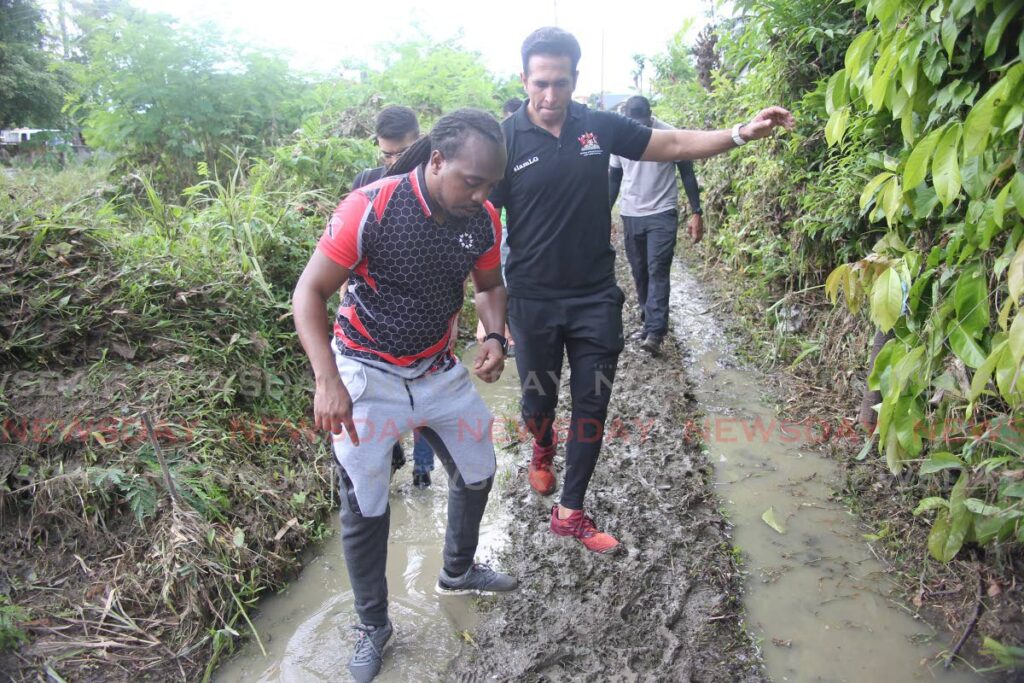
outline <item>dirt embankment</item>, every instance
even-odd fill
[[[629,342],[620,360],[601,459],[589,488],[587,505],[600,527],[618,535],[626,551],[609,558],[588,553],[575,541],[556,537],[547,530],[550,510],[558,495],[543,499],[530,490],[525,474],[530,444],[517,445],[524,466],[494,500],[509,509],[509,539],[501,565],[521,578],[521,589],[487,607],[473,643],[452,664],[444,680],[559,681],[765,681],[756,649],[742,627],[741,578],[713,488],[711,466],[697,444],[687,440],[683,426],[696,410],[680,348],[668,339],[663,357],[653,360]],[[633,306],[626,304],[626,334],[639,325]],[[618,280],[632,302],[628,272],[619,271]],[[563,381],[560,409],[569,406],[567,385]],[[563,465],[561,445],[555,465]]]

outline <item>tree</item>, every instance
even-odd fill
[[[498,83],[486,69],[477,53],[465,50],[454,39],[433,44],[425,40],[387,46],[387,53],[393,55],[384,71],[371,76],[370,82],[372,90],[383,95],[387,103],[399,103],[412,107],[421,113],[421,125],[428,125],[445,113],[461,107],[476,107],[497,112],[503,101],[502,97],[510,90],[508,82]]]
[[[298,127],[303,84],[280,58],[227,40],[211,25],[196,27],[180,24],[168,16],[143,12],[118,3],[110,3],[80,16],[82,63],[71,66],[82,91],[72,109],[83,115],[84,133],[89,144],[115,152],[128,167],[150,166],[159,171],[158,183],[179,189],[195,179],[196,162],[205,161],[212,169],[226,149],[242,146],[258,154]]]
[[[47,127],[59,125],[67,80],[59,72],[59,66],[45,50],[44,14],[34,0],[0,0],[0,126],[25,125]]]

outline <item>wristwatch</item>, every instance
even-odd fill
[[[744,124],[737,124],[732,128],[731,135],[732,139],[737,146],[741,146],[745,145],[748,141],[741,136],[740,131]]]
[[[501,333],[493,332],[484,337],[484,342],[485,342],[491,339],[496,339],[501,346],[502,352],[504,356],[508,356],[508,352],[509,344],[507,338],[500,334]]]

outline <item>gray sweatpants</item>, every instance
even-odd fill
[[[353,417],[361,443],[356,447],[345,433],[332,437],[335,456],[339,464],[343,548],[355,600],[355,608],[363,624],[378,626],[387,622],[387,584],[385,574],[390,513],[387,499],[391,472],[391,448],[396,441],[416,427],[427,440],[449,474],[448,522],[443,556],[446,573],[461,576],[473,563],[479,537],[479,528],[495,470],[495,459],[491,436],[493,416],[473,386],[467,369],[460,364],[447,371],[407,380],[342,356],[336,356],[340,375],[353,400]]]

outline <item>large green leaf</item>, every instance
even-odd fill
[[[979,397],[986,387],[997,365],[1000,356],[1006,347],[1004,343],[996,346],[982,364],[976,371],[972,379],[969,400],[974,401]]]
[[[829,145],[834,145],[839,143],[844,137],[852,109],[848,106],[845,106],[840,109],[833,111],[826,124],[825,131],[826,140]]]
[[[1009,330],[1008,343],[1012,357],[1017,364],[1024,362],[1024,312],[1018,311]]]
[[[1024,375],[1021,364],[1015,360],[1008,346],[1004,346],[998,356],[995,371],[996,383],[1002,397],[1012,406],[1016,406],[1019,402],[1019,396],[1024,389]]]
[[[885,440],[885,456],[887,465],[890,471],[894,474],[898,474],[902,471],[906,458],[906,454],[899,441],[897,428],[890,428]]]
[[[901,279],[895,269],[889,267],[876,279],[872,287],[871,300],[871,318],[883,332],[888,332],[894,326],[902,311],[903,292]]]
[[[958,159],[958,149],[961,133],[960,124],[955,124],[948,127],[937,144],[932,165],[933,184],[944,207],[948,206],[960,194],[961,180]]]
[[[955,355],[969,367],[975,369],[980,368],[986,359],[986,354],[972,337],[965,333],[958,321],[952,320],[948,332],[949,344]]]
[[[893,85],[892,77],[896,66],[896,47],[894,43],[889,43],[883,47],[871,76],[871,84],[867,94],[867,100],[872,109],[876,111],[880,109],[885,101],[886,94]]]
[[[837,301],[839,287],[842,285],[845,279],[847,270],[851,268],[850,264],[841,264],[832,271],[826,280],[825,287],[825,293],[834,306]]]
[[[864,78],[868,72],[867,68],[870,62],[869,57],[873,50],[876,38],[876,32],[872,29],[867,29],[855,38],[850,44],[845,56],[845,66],[848,80],[861,87]]]
[[[849,97],[845,69],[841,69],[832,75],[829,79],[826,90],[826,113],[831,115],[836,111],[842,108],[849,103]]]
[[[902,193],[900,185],[899,177],[894,175],[886,184],[881,193],[882,201],[881,205],[887,221],[890,227],[895,226],[902,213],[903,206]]]
[[[920,465],[919,474],[931,474],[948,469],[963,469],[965,466],[964,462],[954,454],[947,452],[935,452]],[[917,507],[920,511],[924,501]],[[942,503],[946,503],[944,499],[940,499]],[[917,509],[914,514],[918,514]]]
[[[904,168],[903,181],[903,188],[908,191],[915,188],[923,182],[927,175],[929,163],[943,130],[940,128],[932,131],[917,143],[907,160]]]
[[[1024,216],[1024,174],[1017,172],[1010,183],[1010,194],[1019,215]]]
[[[960,29],[954,16],[948,14],[943,21],[940,30],[942,43],[947,53],[947,58],[952,62],[953,56],[953,51]]]
[[[1005,207],[1010,195],[1012,184],[1007,184],[999,193],[994,203],[992,216],[995,223],[998,227],[1003,227],[1005,220]]]
[[[1013,300],[1019,302],[1021,295],[1024,294],[1024,239],[1021,239],[1015,254],[1008,267],[1007,279],[1010,295]]]
[[[878,189],[885,181],[894,176],[893,172],[883,171],[870,180],[865,187],[860,198],[860,206],[861,212],[864,212]]]
[[[903,398],[899,403],[895,417],[895,429],[899,443],[908,456],[912,458],[917,456],[922,450],[922,442],[920,425],[922,416],[915,399],[911,398]]]
[[[987,328],[990,321],[988,294],[986,276],[982,270],[974,268],[960,274],[954,287],[954,305],[958,320],[965,331],[973,338],[978,338]]]
[[[964,156],[980,156],[985,150],[985,145],[993,127],[993,122],[996,114],[997,100],[993,97],[984,97],[973,106],[964,123]]]
[[[991,27],[985,39],[984,53],[984,57],[987,58],[994,54],[998,49],[1001,38],[1009,23],[1020,11],[1024,6],[1024,0],[1017,0],[1007,6],[998,14]]]
[[[936,518],[928,539],[928,548],[933,557],[943,562],[949,562],[954,558],[962,546],[970,527],[972,519],[972,514],[965,506],[968,473],[962,472],[951,493],[948,510],[940,510]]]
[[[882,375],[893,365],[893,358],[896,351],[896,347],[902,345],[896,338],[888,340],[876,356],[870,373],[867,380],[867,384],[872,391],[879,391],[882,387]]]

